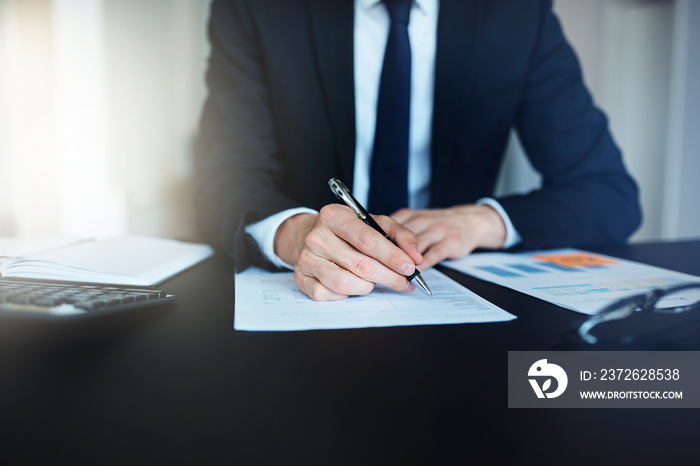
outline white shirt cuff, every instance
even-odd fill
[[[278,256],[274,250],[274,241],[277,230],[284,221],[293,216],[304,213],[308,213],[317,214],[318,212],[314,210],[306,208],[296,208],[286,210],[270,216],[258,222],[245,227],[245,231],[254,239],[263,255],[269,262],[279,268],[293,270],[293,266],[289,265]]]
[[[498,201],[492,198],[482,198],[475,203],[478,205],[487,205],[493,208],[501,217],[506,227],[506,238],[502,249],[507,249],[517,244],[521,241],[521,236],[514,227],[508,215]]]

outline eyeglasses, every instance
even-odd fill
[[[608,305],[597,314],[584,321],[578,328],[577,333],[584,342],[594,346],[600,338],[590,333],[595,327],[603,323],[619,320],[629,317],[636,313],[665,315],[679,314],[694,310],[700,310],[700,283],[687,283],[662,289],[653,289],[646,293],[626,298]],[[622,337],[618,335],[616,339],[620,342],[625,343],[632,341],[635,337],[629,336]]]

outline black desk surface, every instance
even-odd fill
[[[50,323],[0,319],[0,463],[5,464],[213,464],[485,464],[654,464],[686,462],[697,464],[700,451],[698,411],[691,409],[616,409],[520,410],[507,408],[507,350],[546,350],[580,315],[500,287],[452,272],[447,273],[490,301],[519,316],[517,320],[505,323],[295,332],[237,332],[233,330],[233,264],[225,257],[215,257],[168,281],[160,287],[179,296],[174,304],[75,323]],[[616,256],[700,275],[700,241],[633,245],[599,250]]]

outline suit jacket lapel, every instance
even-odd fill
[[[432,204],[437,207],[454,203],[456,199],[450,199],[448,181],[446,177],[450,170],[450,158],[459,155],[460,125],[467,110],[476,74],[475,63],[478,29],[482,22],[483,9],[482,0],[441,0],[439,9],[435,74],[435,82],[432,145],[432,181],[431,190]]]
[[[353,0],[307,0],[312,39],[316,60],[316,64],[322,86],[331,127],[338,161],[341,171],[339,175],[348,187],[353,185],[355,138],[354,73],[353,39],[354,11]]]

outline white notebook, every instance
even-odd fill
[[[141,236],[122,236],[96,240],[54,237],[34,239],[0,239],[0,275],[4,277],[121,285],[130,286],[153,286],[214,254],[212,248],[208,245],[182,242],[173,240]]]

